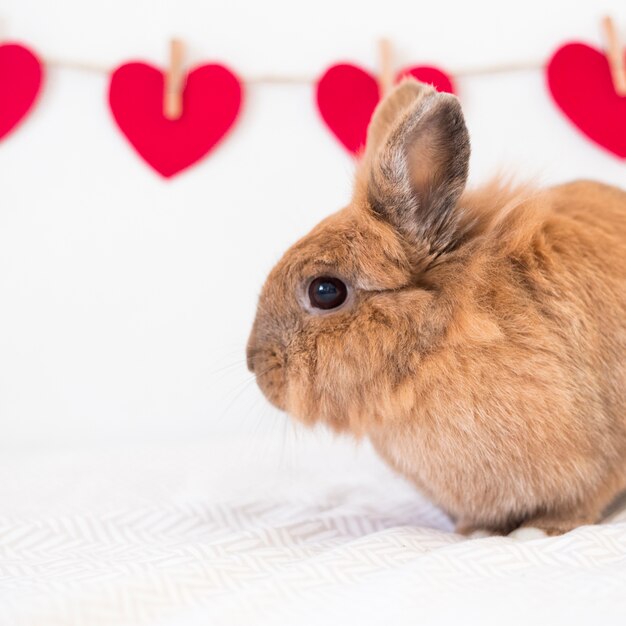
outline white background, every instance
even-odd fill
[[[245,372],[243,353],[258,291],[269,268],[292,241],[349,199],[353,162],[320,122],[311,86],[248,85],[242,116],[229,138],[201,164],[166,183],[141,162],[114,127],[106,103],[107,75],[48,66],[45,89],[34,113],[0,148],[0,446],[183,438],[209,439],[225,432],[245,437],[260,430],[282,438],[286,421],[267,407]],[[189,61],[222,60],[244,77],[264,73],[319,75],[332,62],[350,60],[375,69],[377,36],[390,35],[396,47],[399,67],[429,61],[448,69],[512,61],[545,61],[565,41],[579,39],[600,46],[599,17],[611,11],[626,31],[626,5],[620,1],[560,1],[378,2],[323,0],[308,4],[290,1],[110,0],[101,3],[82,0],[0,0],[0,39],[24,40],[45,58],[65,58],[113,66],[138,57],[162,64],[171,35],[181,35],[189,45]],[[500,170],[547,184],[583,176],[624,185],[626,164],[595,147],[574,130],[551,103],[541,70],[457,80],[473,140],[472,181],[478,183]]]

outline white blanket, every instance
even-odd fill
[[[498,537],[468,540],[454,534],[449,519],[383,466],[367,448],[306,436],[283,444],[265,439],[243,442],[227,438],[201,443],[114,447],[78,452],[4,452],[0,464],[0,625],[113,626],[156,624],[160,626],[267,625],[490,624],[626,624],[626,515],[620,513],[603,525],[581,528],[561,537],[526,541]]]

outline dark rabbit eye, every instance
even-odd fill
[[[347,286],[340,280],[333,277],[322,276],[314,279],[310,284],[308,292],[310,302],[312,307],[324,310],[336,308],[345,302],[347,295]]]

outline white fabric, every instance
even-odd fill
[[[369,449],[305,436],[284,445],[266,440],[242,442],[227,439],[190,445],[177,443],[82,451],[3,453],[0,466],[0,624],[8,626],[36,625],[81,626],[152,624],[160,626],[267,625],[492,624],[626,624],[626,515],[620,514],[601,526],[585,527],[558,538],[519,539],[494,537],[469,540],[453,534],[450,520],[376,460]]]

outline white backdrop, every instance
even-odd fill
[[[107,76],[50,66],[43,94],[34,113],[0,148],[0,445],[146,439],[209,438],[224,432],[241,434],[268,430],[282,437],[284,420],[266,407],[244,368],[243,351],[263,277],[289,243],[349,198],[353,162],[321,124],[314,106],[312,86],[249,85],[240,122],[220,148],[199,165],[166,183],[138,159],[114,126],[106,105]],[[0,0],[0,38],[23,40],[47,58],[64,57],[113,65],[137,57],[161,64],[171,35],[181,35],[190,47],[190,61],[223,60],[242,76],[261,73],[318,74],[333,61],[351,60],[374,69],[377,37],[388,34],[395,43],[400,65],[432,61],[444,68],[522,60],[546,60],[559,44],[575,38],[599,45],[599,17],[608,10],[626,27],[626,6],[619,0],[501,2],[497,0],[365,3],[359,0],[322,0],[307,4],[282,0],[239,2],[228,0],[110,0],[106,2],[26,0]],[[472,179],[476,184],[501,169],[544,182],[555,182],[583,176],[626,185],[626,164],[600,150],[575,132],[552,104],[539,70],[457,81],[473,140]]]

